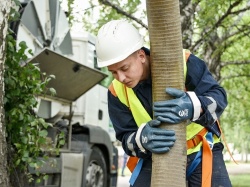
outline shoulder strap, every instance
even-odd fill
[[[187,62],[189,57],[191,53],[189,50],[185,49],[183,49],[183,60],[184,74],[184,79],[186,79],[187,69],[187,67],[186,62]]]
[[[112,94],[113,96],[117,97],[117,95],[114,88],[113,84],[112,82],[108,88]]]

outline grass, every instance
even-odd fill
[[[231,182],[233,187],[250,187],[250,165],[249,163],[237,162],[237,164],[236,164],[233,162],[226,162],[226,164],[229,174]]]
[[[230,179],[233,187],[250,187],[250,173],[239,173],[235,174],[230,174]],[[240,167],[240,172],[242,172],[241,168],[241,164],[237,165],[234,163],[226,163],[227,167],[229,167],[233,168],[234,172],[238,167],[238,171]],[[130,176],[131,174],[127,167],[124,173],[126,176]],[[119,173],[117,174],[121,175],[121,168],[119,168]]]
[[[249,187],[250,185],[250,174],[241,174],[237,175],[230,175],[230,177],[232,184],[233,187]]]

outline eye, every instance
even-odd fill
[[[120,69],[125,72],[126,71],[129,69],[129,66],[125,65],[127,66],[124,66]]]

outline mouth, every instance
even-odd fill
[[[123,83],[128,87],[132,85],[132,81],[130,81],[128,82]]]

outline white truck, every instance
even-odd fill
[[[15,31],[17,43],[24,40],[29,48],[34,52],[30,57],[29,61],[38,65],[42,72],[46,72],[47,75],[54,75],[56,78],[50,81],[48,87],[53,87],[56,91],[56,95],[52,96],[48,94],[39,97],[39,106],[36,111],[38,115],[46,120],[51,126],[48,130],[49,133],[48,138],[52,144],[56,144],[59,133],[64,131],[66,140],[66,144],[60,148],[60,155],[51,155],[48,160],[43,160],[45,163],[39,172],[47,174],[48,178],[38,183],[31,183],[26,186],[35,187],[116,187],[117,183],[118,159],[118,154],[117,150],[113,144],[115,142],[114,131],[108,115],[107,102],[107,88],[99,83],[108,76],[95,67],[96,62],[95,47],[94,48],[95,37],[85,32],[74,32],[70,30],[66,15],[61,8],[58,0],[20,0],[22,6],[20,9],[21,17],[20,21],[12,25],[12,29]],[[35,174],[37,170],[30,168],[30,173]]]

